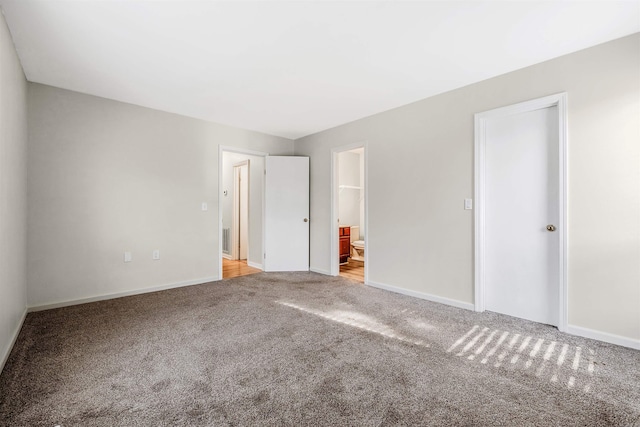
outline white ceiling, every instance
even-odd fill
[[[316,1],[310,2],[116,1],[0,0],[28,80],[179,114],[291,138],[297,138],[568,53],[640,31],[640,1],[448,1],[412,2]]]

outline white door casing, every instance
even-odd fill
[[[559,94],[482,113],[476,114],[475,175],[476,208],[475,217],[475,311],[490,310],[543,323],[557,325],[560,330],[565,330],[567,322],[566,291],[566,94]],[[551,232],[545,228],[552,224],[556,229]]]
[[[265,250],[264,267],[265,271],[309,271],[309,158],[292,156],[267,156],[266,161],[265,192]]]
[[[233,208],[231,248],[231,259],[236,260],[247,260],[249,248],[249,188],[250,186],[249,163],[248,159],[233,165]]]
[[[245,165],[239,167],[239,187],[239,199],[238,197],[239,205],[239,237],[238,241],[239,251],[239,260],[246,260],[248,256],[249,238],[249,187],[250,180],[249,175],[249,160],[247,160]]]
[[[247,159],[233,165],[233,206],[232,229],[232,247],[231,256],[233,260],[247,260],[249,247],[249,220],[250,170],[249,165],[251,161]]]
[[[240,216],[239,209],[240,203],[239,199],[240,195],[239,180],[240,171],[238,166],[234,166],[233,171],[233,211],[231,225],[231,260],[239,260],[239,249],[240,245],[239,242],[240,238],[239,233],[240,227],[239,222]]]

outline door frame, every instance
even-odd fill
[[[218,280],[223,280],[223,261],[222,234],[223,226],[222,222],[223,212],[223,205],[222,201],[224,197],[223,190],[224,192],[223,183],[222,168],[223,152],[242,154],[262,157],[266,158],[269,153],[252,150],[229,146],[218,145],[218,232]],[[260,190],[262,193],[262,232],[261,253],[264,253],[265,227],[265,182],[263,178],[263,184]],[[253,267],[263,269],[264,264],[262,262],[260,266],[256,265],[250,265]],[[249,259],[247,263],[249,266]]]
[[[368,226],[369,220],[369,214],[368,210],[369,200],[368,169],[368,142],[364,141],[356,143],[331,148],[331,187],[330,191],[331,203],[331,223],[330,230],[331,234],[330,239],[331,246],[330,255],[331,257],[330,272],[332,276],[339,276],[339,230],[338,217],[339,199],[338,154],[342,152],[349,151],[360,148],[364,148],[364,195],[365,199],[364,208],[364,223],[360,227],[364,227],[365,241],[364,283],[368,285],[370,250],[369,252],[370,242]]]
[[[241,260],[240,255],[241,257],[241,221],[240,217],[242,212],[242,204],[240,198],[241,192],[241,168],[247,166],[247,178],[248,204],[250,205],[250,199],[251,192],[250,179],[250,160],[246,159],[233,165],[234,187],[232,215],[232,227],[233,243],[231,253],[231,258],[234,260]],[[247,262],[248,262],[248,252],[250,245],[250,222],[247,217]],[[247,216],[249,216],[250,207],[247,207]]]
[[[474,149],[475,170],[474,175],[474,192],[475,204],[474,225],[475,233],[474,255],[475,271],[474,278],[475,300],[475,311],[480,312],[485,311],[485,193],[485,180],[486,160],[485,156],[486,138],[486,123],[488,119],[532,111],[557,106],[558,118],[558,142],[559,190],[558,194],[559,220],[559,267],[558,271],[559,295],[559,314],[558,329],[562,332],[566,332],[568,320],[568,294],[567,257],[568,235],[567,231],[568,193],[568,171],[567,102],[567,92],[556,94],[511,105],[475,114],[474,119],[475,130]]]

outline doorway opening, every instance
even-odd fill
[[[361,283],[365,283],[368,276],[367,223],[366,150],[364,143],[359,145],[342,147],[333,150],[332,175],[333,180],[332,187],[332,209],[333,213],[332,242],[332,274],[342,276]]]
[[[562,93],[477,114],[475,120],[475,311],[489,310],[555,326],[565,332],[567,323],[567,281],[566,277],[567,219],[567,167],[566,94]]]
[[[219,264],[219,278],[224,279],[258,273],[263,270],[262,259],[264,244],[264,170],[266,153],[247,151],[230,148],[220,147],[219,154],[219,227],[220,237],[219,251],[220,255]]]

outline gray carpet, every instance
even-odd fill
[[[469,425],[542,426],[640,425],[640,352],[560,333],[554,328],[491,313],[475,313],[359,285],[342,278],[330,278],[312,273],[263,273],[224,281],[29,314],[0,380],[0,426],[26,426],[311,425]]]

